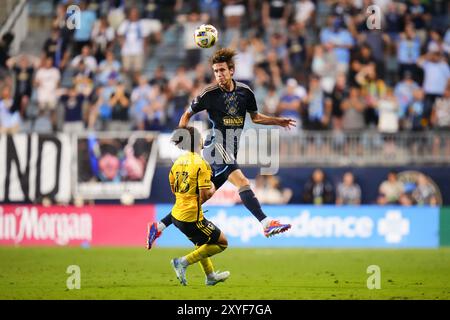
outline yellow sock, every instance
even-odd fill
[[[198,247],[198,248],[187,255],[185,257],[189,264],[193,264],[200,261],[201,260],[212,256],[216,254],[221,252],[226,249],[226,246],[224,246],[216,244],[205,244]]]
[[[214,272],[214,268],[212,262],[212,260],[208,257],[209,258],[205,258],[201,260],[200,261],[200,265],[205,275],[207,276],[213,273]]]

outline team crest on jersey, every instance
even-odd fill
[[[236,115],[238,111],[237,104],[237,98],[235,92],[234,92],[230,94],[225,94],[224,97],[226,109],[228,114],[232,116]]]

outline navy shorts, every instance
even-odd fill
[[[212,176],[211,180],[214,184],[216,190],[220,188],[227,180],[230,174],[234,171],[240,168],[235,159],[233,155],[229,155],[223,147],[222,145],[216,144],[210,144],[204,148],[203,153],[204,159],[210,164],[212,171]]]

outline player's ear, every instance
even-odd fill
[[[229,68],[231,76],[235,75],[234,74],[234,68],[230,68],[230,70]]]

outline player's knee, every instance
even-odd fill
[[[223,234],[221,234],[218,240],[218,244],[219,246],[222,250],[223,252],[228,246],[228,242],[226,238]]]
[[[244,177],[240,179],[239,182],[239,188],[247,187],[250,188],[250,181],[245,177]]]
[[[226,240],[225,241],[223,244],[222,242],[217,245],[221,248],[222,252],[228,247],[228,244]]]

